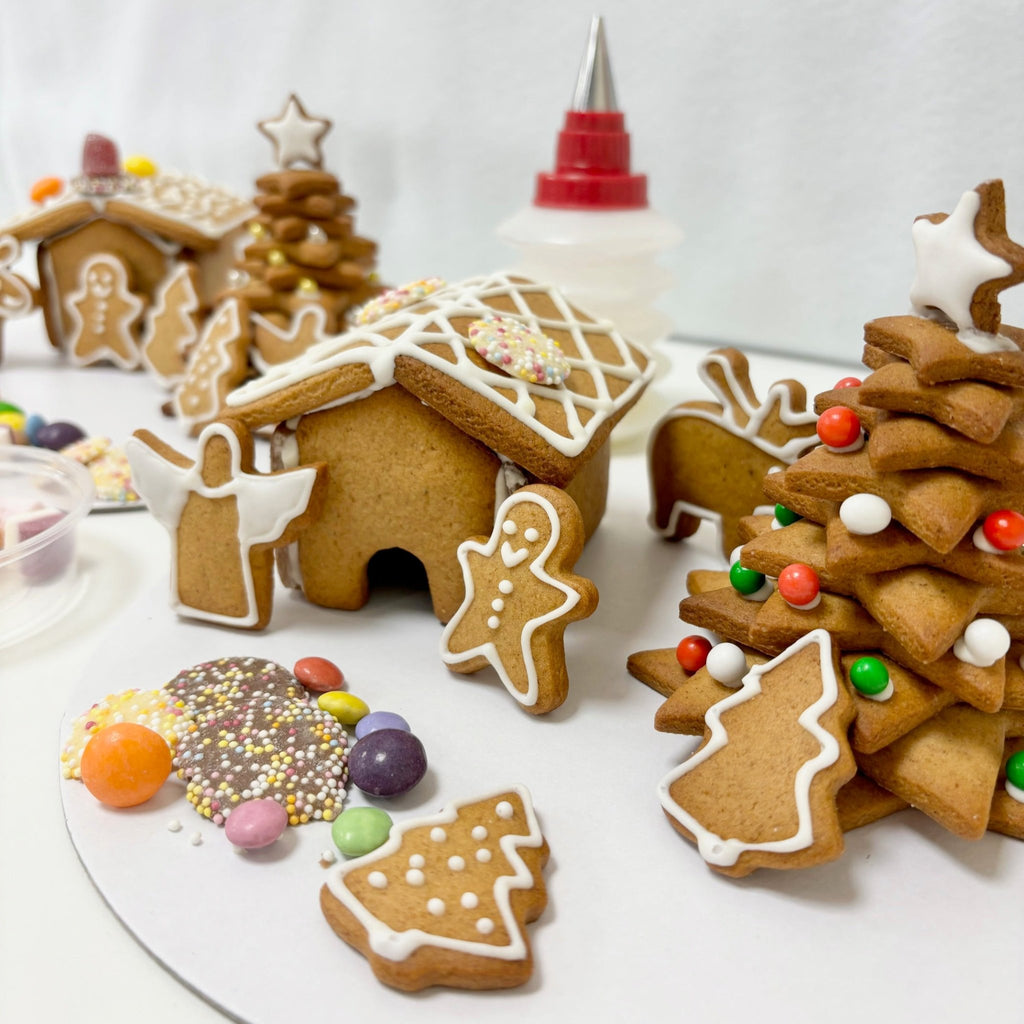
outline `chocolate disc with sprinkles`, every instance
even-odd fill
[[[250,691],[238,706],[226,700],[219,708],[207,708],[194,722],[178,744],[173,762],[179,776],[187,782],[186,797],[200,815],[222,825],[234,807],[250,799],[273,798],[286,808],[290,826],[317,820],[332,821],[342,810],[348,776],[347,759],[347,733],[333,716],[304,700],[270,694],[259,698]]]
[[[304,699],[306,691],[290,671],[271,660],[248,657],[224,657],[215,661],[201,663],[183,670],[163,687],[183,706],[202,716],[211,710],[226,708],[244,708],[254,701],[267,697]]]

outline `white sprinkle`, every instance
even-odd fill
[[[167,824],[167,830],[173,833],[176,833],[182,830],[182,823],[177,819],[172,819]]]
[[[194,832],[189,838],[190,844],[194,846],[198,846],[202,844],[203,840],[200,832]]]

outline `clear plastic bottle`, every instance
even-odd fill
[[[670,332],[672,320],[654,306],[656,298],[671,287],[673,276],[657,264],[657,257],[680,242],[683,234],[674,223],[648,207],[647,176],[630,171],[630,137],[617,106],[601,18],[594,18],[572,105],[558,138],[555,171],[538,173],[533,202],[498,226],[498,237],[519,251],[518,269],[526,275],[559,286],[571,301],[590,313],[612,320],[625,337],[652,346]]]

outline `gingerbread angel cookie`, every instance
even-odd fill
[[[317,516],[323,489],[325,468],[320,464],[264,474],[253,472],[253,440],[244,427],[232,421],[215,421],[200,434],[197,460],[188,459],[147,431],[139,429],[126,445],[137,488],[172,539],[172,605],[180,615],[238,627],[262,629],[270,619],[273,591],[273,549],[291,542],[299,531]]]
[[[597,606],[598,594],[593,582],[570,572],[582,549],[584,533],[581,515],[573,500],[561,489],[545,485],[530,485],[515,491],[498,509],[491,537],[468,540],[457,549],[466,589],[465,601],[442,632],[440,657],[456,672],[473,673],[490,663],[507,689],[526,711],[540,715],[563,703],[569,687],[562,636],[568,623],[590,616]]]
[[[721,548],[726,557],[739,542],[738,521],[765,503],[762,485],[766,473],[792,463],[801,453],[817,443],[814,413],[807,410],[805,388],[792,379],[773,383],[761,403],[751,385],[747,360],[737,349],[722,349],[709,353],[700,364],[699,373],[717,401],[687,401],[671,409],[653,429],[647,452],[652,490],[651,525],[669,539],[678,539],[695,534],[701,520],[708,520],[717,526]]]

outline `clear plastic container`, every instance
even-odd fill
[[[0,553],[0,647],[9,646],[38,632],[67,612],[80,595],[76,539],[76,527],[92,507],[95,491],[89,472],[80,464],[49,450],[15,445],[4,445],[0,447],[0,536],[4,540]]]

